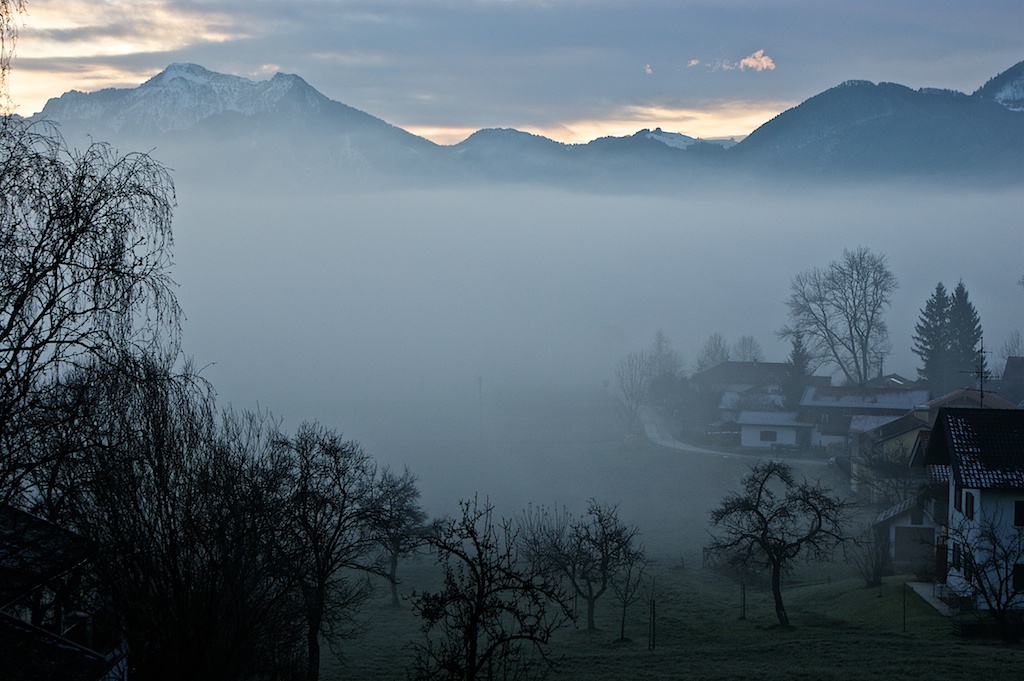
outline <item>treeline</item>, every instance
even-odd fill
[[[638,529],[620,522],[617,507],[591,502],[583,515],[534,507],[515,518],[497,518],[487,501],[464,500],[452,518],[427,519],[413,472],[382,469],[361,446],[330,427],[307,421],[289,433],[268,413],[237,412],[217,406],[214,389],[182,353],[180,315],[170,276],[174,188],[165,168],[145,154],[121,155],[100,142],[81,152],[69,150],[54,130],[4,118],[0,133],[0,503],[69,531],[52,544],[25,534],[14,547],[0,546],[0,557],[12,575],[39,575],[72,543],[84,558],[25,596],[16,609],[34,625],[61,635],[69,613],[88,613],[94,630],[105,629],[110,646],[125,642],[133,679],[317,679],[323,641],[333,646],[362,630],[361,607],[380,585],[390,584],[392,605],[399,606],[399,559],[425,547],[434,553],[444,579],[439,590],[411,592],[408,601],[425,626],[410,675],[419,678],[511,678],[554,663],[545,648],[553,631],[574,621],[573,597],[587,603],[587,628],[594,628],[594,608],[602,595],[613,592],[623,612],[638,599],[647,562]],[[30,660],[42,674],[49,661]]]
[[[846,385],[864,385],[883,374],[892,345],[886,316],[899,283],[885,256],[863,247],[844,250],[842,256],[823,268],[813,268],[795,276],[791,280],[787,323],[775,332],[778,338],[791,342],[787,375],[783,380],[784,404],[739,405],[745,409],[795,409],[807,378],[820,369],[839,374]],[[921,361],[915,381],[935,397],[978,382],[990,377],[980,317],[962,279],[950,294],[941,281],[921,309],[912,340],[912,350]],[[638,430],[640,407],[651,403],[695,416],[697,423],[706,422],[698,412],[707,409],[710,396],[699,394],[702,387],[689,382],[681,355],[673,349],[667,336],[659,329],[649,349],[632,352],[619,360],[615,374],[618,393],[627,410],[630,432]],[[695,354],[695,374],[727,361],[762,362],[766,358],[759,342],[751,335],[741,336],[731,347],[721,332],[713,332]],[[1014,331],[997,353],[1004,364],[1008,357],[1024,356],[1024,342],[1019,331]],[[1024,276],[1016,284],[1024,287]]]

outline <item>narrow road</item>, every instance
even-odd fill
[[[646,408],[641,411],[640,416],[648,440],[659,446],[691,454],[716,456],[722,458],[744,458],[754,460],[770,459],[803,466],[807,465],[827,467],[830,463],[826,460],[797,457],[788,458],[776,455],[768,449],[765,453],[728,451],[698,447],[678,440],[672,435],[672,429],[665,419],[656,409]]]

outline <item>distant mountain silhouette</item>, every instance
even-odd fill
[[[136,88],[102,90],[92,93],[72,91],[47,102],[39,117],[59,122],[65,135],[77,143],[85,134],[135,148],[150,149],[180,172],[198,172],[225,181],[263,181],[301,186],[385,186],[479,181],[549,183],[583,187],[651,187],[668,190],[682,182],[740,172],[766,178],[865,179],[909,178],[983,182],[1024,182],[1024,61],[988,81],[972,95],[946,90],[913,90],[898,84],[850,81],[830,89],[771,119],[738,144],[727,140],[701,140],[661,130],[642,130],[632,136],[599,138],[586,144],[569,145],[512,129],[482,129],[457,145],[441,146],[325,96],[296,75],[278,74],[263,82],[212,72],[195,64],[174,64]]]

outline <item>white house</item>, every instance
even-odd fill
[[[974,607],[991,610],[1024,609],[1024,410],[948,408],[940,410],[925,453],[925,465],[949,467],[946,563],[946,583],[950,591],[973,602]]]
[[[740,443],[742,447],[758,448],[805,447],[809,446],[813,424],[798,421],[797,412],[767,411],[742,411],[735,422],[740,426]]]

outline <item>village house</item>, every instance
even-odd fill
[[[849,453],[850,428],[853,417],[858,416],[889,417],[894,419],[907,413],[928,400],[929,396],[927,390],[886,387],[876,388],[861,386],[821,386],[812,384],[806,388],[799,404],[800,420],[814,425],[811,445],[825,447],[836,453]]]
[[[810,446],[812,425],[798,420],[796,412],[778,411],[742,411],[735,422],[740,428],[740,445],[747,448],[770,449],[805,448]]]
[[[0,656],[3,660],[0,677],[14,679],[60,679],[68,681],[124,681],[127,677],[127,651],[109,601],[93,588],[89,566],[92,550],[80,537],[34,515],[9,506],[0,508]]]
[[[945,477],[945,545],[940,537],[937,570],[950,595],[975,608],[994,611],[1024,609],[1024,410],[1009,410],[962,408],[944,408],[939,413],[924,453],[923,464],[932,470],[931,478],[937,481]]]

